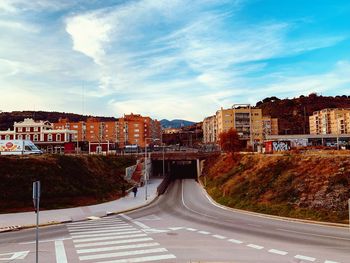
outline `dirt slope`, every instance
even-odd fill
[[[207,190],[218,202],[233,207],[270,214],[316,220],[347,223],[348,217],[348,200],[350,196],[350,155],[337,155],[325,153],[327,154],[297,154],[275,155],[224,155],[208,160],[205,165],[204,174],[207,180]]]

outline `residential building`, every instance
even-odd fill
[[[206,117],[203,121],[203,142],[206,144],[213,144],[217,142],[217,122],[216,115],[212,115],[214,116]]]
[[[161,135],[161,131],[160,122],[156,120],[153,120],[149,117],[144,117],[139,114],[135,114],[131,113],[131,114],[122,116],[124,117],[118,119],[116,130],[116,141],[118,144],[119,148],[123,148],[127,145],[137,145],[142,148],[151,143],[155,143],[160,144]]]
[[[68,129],[77,131],[76,135],[75,136],[75,140],[78,140],[79,142],[88,140],[87,139],[86,136],[86,123],[85,121],[73,122],[69,121],[69,119],[65,118],[60,118],[58,122],[57,123],[53,123],[54,129],[60,129],[60,130],[64,129]]]
[[[18,140],[31,140],[38,146],[42,149],[49,152],[54,152],[61,151],[61,148],[64,148],[67,143],[76,142],[76,131],[70,130],[65,128],[63,129],[54,129],[54,125],[47,121],[36,121],[30,118],[26,118],[21,122],[14,122],[14,130],[0,131],[0,139],[3,140],[13,139]]]
[[[262,142],[266,137],[266,135],[274,135],[278,134],[278,119],[267,116],[263,116],[261,109],[252,107],[248,104],[236,104],[231,107],[233,108],[225,109],[222,108],[216,112],[216,115],[204,119],[203,124],[203,133],[204,143],[213,143],[218,141],[220,133],[228,131],[230,129],[235,129],[240,137],[240,139],[248,142],[249,144]]]
[[[350,108],[345,109],[341,108],[335,108],[333,109],[324,109],[319,111],[315,111],[312,116],[309,117],[310,130],[310,134],[346,134],[350,133]]]

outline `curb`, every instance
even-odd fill
[[[318,221],[304,219],[285,217],[274,215],[258,213],[256,212],[245,210],[225,206],[215,201],[207,192],[205,188],[200,180],[198,180],[200,185],[201,185],[203,191],[206,196],[215,206],[220,207],[220,208],[225,210],[249,215],[268,219],[272,219],[282,221],[310,224],[322,226],[333,227],[345,228],[349,228],[350,222],[348,226],[348,224],[334,223],[330,222]]]
[[[106,215],[99,217],[102,218],[123,213],[127,213],[138,209],[146,207],[154,203],[159,197],[158,192],[157,194],[153,199],[146,203],[135,207],[119,211],[112,212],[106,211]],[[53,221],[45,223],[39,224],[39,227],[51,226],[56,225],[60,225],[65,223],[76,222],[81,222],[93,220],[90,217],[92,216],[88,216],[84,219],[78,220],[72,221],[74,220],[57,221]],[[29,229],[34,228],[37,226],[35,225],[28,225],[24,226],[12,226],[1,228],[0,229],[0,233],[15,231],[18,231],[22,229]]]

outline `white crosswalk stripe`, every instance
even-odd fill
[[[148,236],[143,229],[140,229],[133,224],[119,218],[105,218],[83,222],[78,222],[67,224],[68,229],[70,233],[80,261],[87,262],[96,262],[103,263],[152,262],[166,262],[169,260],[176,258],[176,256],[172,254],[165,248]]]

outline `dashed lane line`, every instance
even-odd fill
[[[210,233],[211,232],[203,231],[198,231],[198,233],[206,235],[209,235]]]
[[[186,228],[186,230],[194,232],[198,230],[197,229],[191,228]]]
[[[297,255],[295,256],[294,257],[294,258],[302,260],[311,261],[309,262],[313,262],[317,259],[312,257],[301,255]]]
[[[285,256],[286,254],[287,256],[288,252],[274,249],[267,250],[269,251],[267,252],[271,253]]]
[[[238,244],[242,244],[243,242],[239,240],[233,239],[229,239],[228,241],[232,243]]]
[[[226,239],[226,237],[221,235],[212,235],[212,237],[214,237],[218,239]]]
[[[253,244],[248,244],[247,247],[248,247],[260,250],[264,248],[265,247]]]

